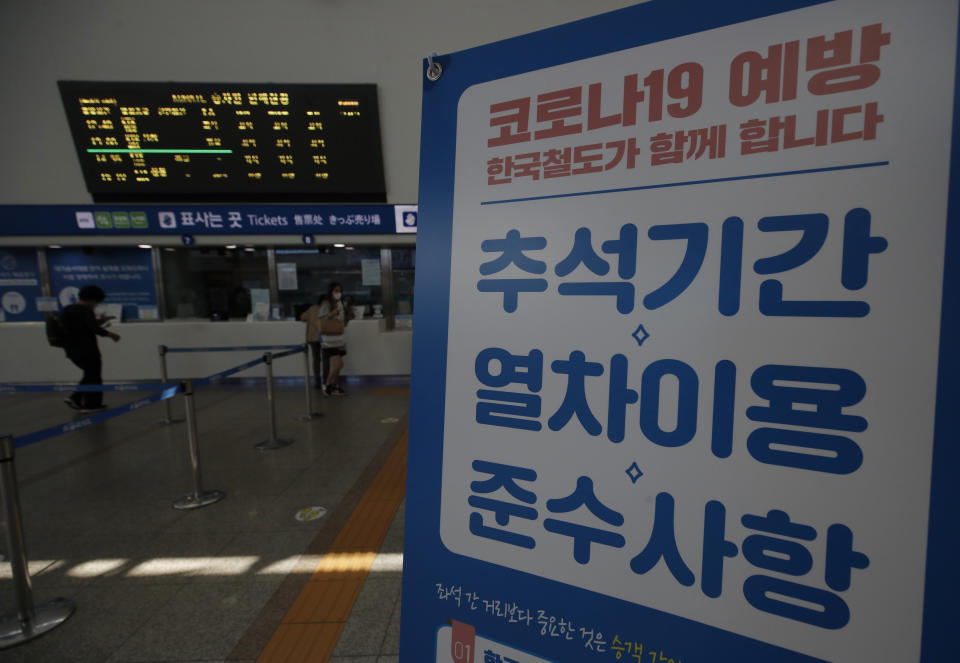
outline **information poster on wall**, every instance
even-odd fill
[[[0,321],[13,322],[36,321],[43,320],[45,315],[37,306],[37,298],[43,296],[36,248],[0,248]]]
[[[380,286],[382,282],[381,264],[379,259],[361,259],[362,286]]]
[[[248,319],[251,321],[264,321],[269,319],[270,315],[270,290],[263,288],[250,288],[251,302],[251,307],[252,311]]]
[[[957,3],[939,1],[656,1],[492,45],[439,57],[424,83],[419,248],[432,258],[418,266],[400,663],[508,663],[632,661],[656,663],[946,661],[955,658],[959,484],[957,350],[958,177],[950,161],[958,155],[956,95]]]
[[[105,304],[122,305],[122,319],[139,319],[139,306],[157,306],[155,282],[150,250],[135,248],[99,248],[93,249],[63,248],[48,250],[48,256],[52,293],[58,300],[61,308],[76,302],[80,289],[88,285],[100,286],[107,295]]]

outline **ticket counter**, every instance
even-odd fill
[[[290,321],[260,322],[161,321],[114,325],[109,328],[122,336],[117,344],[104,337],[100,339],[105,381],[159,380],[158,345],[173,347],[294,345],[304,341],[304,323]],[[0,343],[6,349],[0,367],[0,382],[76,382],[80,372],[64,355],[63,350],[47,345],[43,323],[0,324]],[[348,353],[342,374],[346,376],[405,376],[410,374],[411,328],[387,330],[384,320],[364,319],[351,321],[345,331]],[[175,354],[167,356],[170,378],[202,377],[239,364],[261,355],[259,351]],[[302,377],[304,368],[301,354],[276,361],[274,375]],[[239,375],[253,377],[264,376],[262,364]]]
[[[298,321],[299,313],[324,295],[331,282],[342,283],[345,299],[359,317],[346,327],[347,353],[343,376],[409,376],[415,252],[415,235],[382,235],[317,235],[315,244],[295,235],[197,237],[191,246],[180,245],[179,238],[154,235],[79,237],[62,234],[54,243],[40,236],[0,236],[0,282],[3,316],[0,320],[0,341],[5,353],[0,365],[0,382],[76,381],[78,372],[60,350],[47,345],[43,317],[73,302],[80,286],[98,284],[107,292],[106,313],[124,319],[110,324],[122,342],[100,339],[105,381],[158,379],[159,373],[158,346],[183,347],[287,345],[305,342],[305,324]],[[170,377],[202,377],[250,360],[257,352],[170,354]],[[277,376],[303,376],[302,358],[281,359],[273,370]],[[263,376],[262,366],[241,375]]]

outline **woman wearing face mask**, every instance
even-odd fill
[[[339,377],[343,364],[343,358],[346,354],[344,335],[323,334],[321,346],[323,362],[323,373],[325,377],[323,390],[326,395],[343,396],[344,392],[339,385]],[[342,301],[342,287],[340,283],[332,282],[328,288],[327,296],[317,312],[317,319],[337,319],[346,324],[353,317],[346,309]]]

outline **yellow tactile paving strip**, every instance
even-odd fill
[[[327,663],[335,648],[340,634],[405,494],[406,476],[407,434],[404,433],[355,509],[320,561],[310,580],[300,593],[278,628],[258,658],[256,663]]]

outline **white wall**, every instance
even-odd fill
[[[376,83],[378,87],[388,203],[416,202],[422,77],[421,59],[431,52],[446,53],[510,37],[634,4],[636,0],[299,0],[4,0],[0,2],[0,183],[0,204],[61,204],[90,203],[55,82],[59,79],[152,81],[323,83]]]

